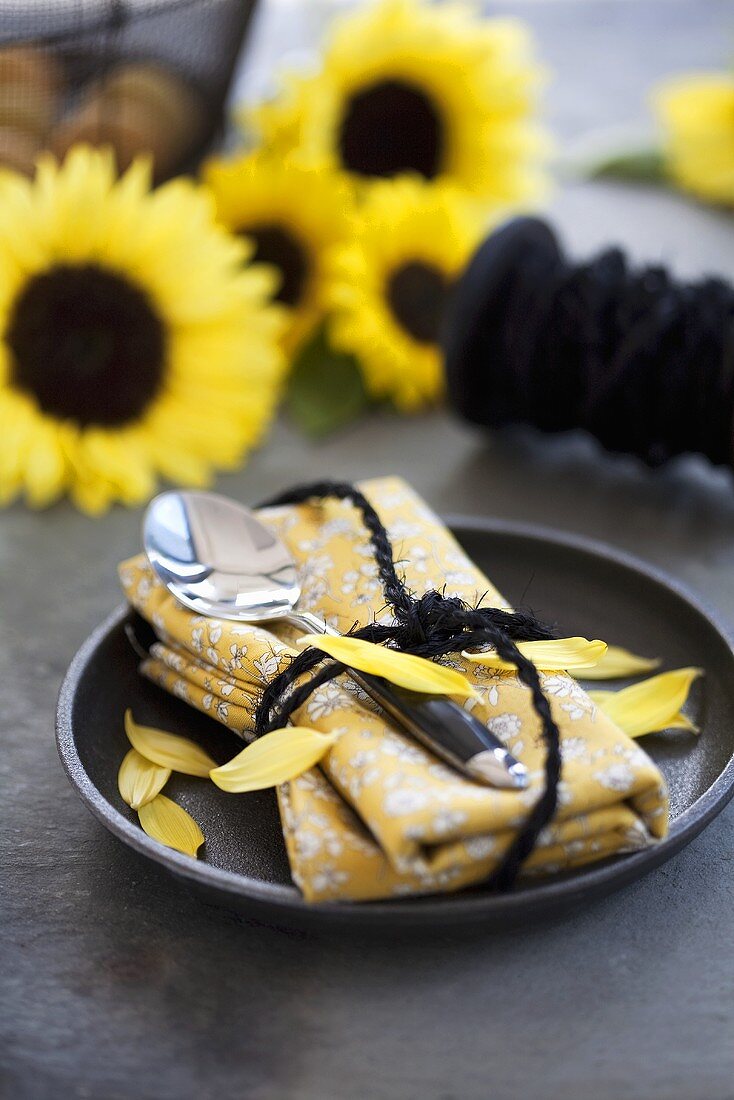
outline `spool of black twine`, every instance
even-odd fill
[[[622,249],[612,248],[582,264],[569,263],[549,225],[536,218],[517,218],[484,240],[456,287],[444,339],[448,391],[451,402],[465,419],[490,427],[526,422],[547,433],[581,428],[596,437],[607,450],[632,454],[655,467],[682,453],[700,453],[716,464],[734,466],[734,287],[713,276],[688,285],[677,281],[663,267],[632,268]]]

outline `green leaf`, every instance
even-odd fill
[[[296,357],[289,380],[286,398],[286,408],[291,418],[300,430],[314,439],[322,438],[354,421],[370,404],[357,360],[351,355],[339,352],[330,347],[323,327],[301,350]]]
[[[668,180],[663,153],[656,149],[639,149],[635,151],[618,153],[596,162],[589,167],[588,174],[590,178],[601,178],[644,183],[664,183]]]

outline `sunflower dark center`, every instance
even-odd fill
[[[281,284],[275,298],[287,306],[297,306],[302,299],[309,270],[309,261],[306,251],[301,243],[294,235],[280,225],[274,223],[242,227],[240,231],[255,243],[255,252],[252,261],[270,264],[277,268],[281,276]]]
[[[438,268],[422,262],[412,261],[395,270],[389,278],[387,288],[387,301],[399,324],[417,341],[423,343],[437,343],[451,287],[443,272]]]
[[[428,179],[434,178],[440,171],[443,154],[444,130],[440,114],[431,99],[418,87],[399,80],[384,80],[359,90],[347,101],[338,137],[338,145],[342,164],[349,171],[363,176],[391,177],[404,172],[415,172]]]
[[[31,279],[15,301],[4,337],[11,352],[11,384],[35,398],[42,411],[58,419],[69,419],[81,425],[118,426],[140,417],[162,386],[165,371],[166,349],[166,330],[147,295],[124,277],[95,264],[55,266]]]

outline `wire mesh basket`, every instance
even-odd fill
[[[62,157],[71,146],[79,142],[112,146],[122,171],[140,151],[151,154],[157,181],[193,167],[221,129],[224,106],[233,71],[256,0],[0,0],[0,166],[32,175],[37,155],[46,148]]]

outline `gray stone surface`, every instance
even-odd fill
[[[588,1100],[721,1100],[734,1096],[732,831],[734,807],[730,807],[683,854],[629,889],[561,922],[490,935],[439,932],[430,941],[294,934],[247,923],[205,906],[128,852],[88,815],[63,777],[51,736],[56,691],[68,659],[95,623],[118,601],[115,563],[138,546],[139,514],[120,510],[94,522],[61,505],[40,516],[15,507],[0,517],[0,842],[3,862],[0,952],[0,1063],[2,1096],[29,1098],[325,1100],[354,1097],[444,1100]],[[607,540],[666,568],[694,588],[734,624],[734,486],[730,476],[688,459],[656,475],[602,456],[584,440],[541,442],[525,432],[488,440],[441,414],[409,421],[377,417],[320,446],[310,446],[283,424],[241,475],[221,479],[221,490],[252,501],[296,479],[325,475],[353,478],[399,471],[438,508],[536,521]],[[537,28],[544,54],[558,73],[549,113],[569,138],[598,123],[626,122],[643,96],[649,74],[728,60],[731,7],[721,2],[564,2],[516,6]],[[669,196],[619,187],[576,185],[557,194],[552,214],[580,253],[613,237],[644,259],[663,257],[688,274],[710,269],[734,277],[734,222]]]

